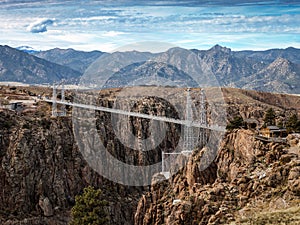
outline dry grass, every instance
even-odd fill
[[[257,213],[253,212],[253,215],[246,218],[244,218],[240,219],[235,222],[230,223],[230,225],[299,225],[300,223],[300,206],[294,206],[296,207],[291,207],[286,209],[273,211],[274,212],[265,212]]]

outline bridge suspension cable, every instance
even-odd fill
[[[204,125],[197,121],[192,121],[176,119],[162,116],[158,116],[141,113],[122,110],[121,109],[117,109],[99,106],[82,104],[80,103],[75,103],[63,101],[55,101],[56,104],[62,104],[70,106],[75,107],[94,110],[97,111],[101,111],[125,115],[147,119],[173,123],[178,124],[185,125],[189,124],[192,127],[197,127],[221,132],[225,131],[225,127],[224,126],[214,125]],[[52,103],[54,102],[53,100],[45,99],[44,101]]]
[[[197,121],[193,120],[192,100],[190,94],[190,89],[187,90],[187,95],[185,116],[185,120],[171,118],[162,116],[158,116],[135,112],[127,111],[120,109],[111,108],[100,106],[69,102],[65,102],[64,83],[62,82],[57,85],[53,84],[53,95],[52,99],[44,99],[44,101],[52,103],[52,116],[62,116],[67,114],[65,108],[67,105],[69,106],[92,110],[112,113],[136,117],[152,120],[160,121],[184,125],[184,137],[183,148],[181,152],[177,152],[169,153],[162,150],[162,169],[161,173],[168,179],[170,176],[170,172],[166,170],[165,165],[166,155],[190,155],[193,151],[194,148],[198,143],[203,146],[205,145],[206,139],[207,130],[209,130],[221,132],[225,132],[225,127],[216,125],[209,125],[207,122],[207,117],[206,104],[204,91],[202,88],[200,95],[200,119]],[[57,89],[60,84],[61,86],[61,100],[57,100]],[[194,133],[193,128],[200,128],[199,136],[197,138]],[[57,104],[62,105],[61,110],[58,114],[57,110]]]

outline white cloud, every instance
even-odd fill
[[[145,41],[141,42],[136,42],[124,45],[124,46],[119,47],[116,49],[113,50],[122,52],[127,51],[134,51],[132,50],[143,52],[151,52],[156,53],[165,51],[171,48],[176,47],[174,44],[160,41]]]
[[[27,31],[31,32],[32,33],[42,33],[47,31],[47,26],[53,25],[55,21],[55,19],[49,19],[44,18],[40,19],[32,23],[27,27]]]
[[[29,45],[37,48],[68,47],[84,50],[100,50],[109,51],[126,44],[142,41],[160,41],[173,43],[188,48],[207,48],[219,43],[229,47],[236,46],[240,48],[266,48],[273,43],[272,47],[281,47],[287,45],[292,45],[296,47],[300,45],[300,11],[299,7],[285,7],[277,6],[261,7],[257,6],[223,7],[204,7],[158,6],[154,3],[150,7],[146,0],[142,0],[145,5],[135,4],[112,6],[106,6],[103,2],[113,1],[109,0],[97,1],[86,1],[80,0],[75,2],[69,1],[47,0],[47,3],[53,2],[58,4],[41,4],[41,1],[35,0],[22,1],[18,0],[4,0],[8,2],[14,2],[25,6],[19,6],[10,5],[9,10],[0,6],[0,29],[4,35],[0,35],[1,44],[12,43],[16,45]],[[38,18],[42,15],[46,18],[36,20],[31,18]],[[278,37],[284,34],[283,38]],[[150,2],[159,2],[155,0]],[[40,35],[33,34],[40,33]]]
[[[125,34],[124,32],[112,31],[107,31],[109,32],[105,32],[101,35],[104,37],[117,37],[117,36]]]

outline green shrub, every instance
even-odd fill
[[[76,196],[75,200],[76,202],[74,207],[73,207],[71,212],[72,218],[70,225],[105,225],[109,224],[109,221],[106,207],[108,206],[108,202],[104,200],[102,200],[102,193],[100,189],[96,190],[92,187],[90,186],[86,188],[85,187],[83,194],[81,195]]]
[[[230,130],[244,127],[244,121],[242,117],[240,116],[235,116],[233,120],[229,121],[229,123],[226,127],[226,129]]]
[[[298,120],[298,118],[296,114],[292,114],[294,115],[290,116],[286,124],[286,128],[288,133],[295,132],[300,132],[300,120]]]

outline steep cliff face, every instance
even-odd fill
[[[0,121],[3,125],[0,130],[0,185],[1,189],[0,196],[0,223],[5,225],[20,224],[67,224],[70,218],[69,210],[74,203],[75,195],[79,194],[85,186],[91,185],[102,189],[105,199],[110,202],[109,209],[112,224],[133,224],[133,216],[131,212],[135,209],[137,201],[143,188],[126,187],[121,185],[115,184],[102,177],[92,170],[82,156],[76,145],[73,134],[71,118],[67,117],[63,118],[47,118],[21,117],[11,112],[3,111],[0,114]]]
[[[240,222],[244,220],[252,214],[265,210],[270,210],[286,208],[299,204],[300,196],[300,166],[299,149],[291,149],[284,145],[271,143],[266,144],[254,139],[254,133],[248,130],[236,130],[227,134],[215,160],[207,169],[199,172],[199,162],[204,150],[195,153],[184,169],[167,181],[152,186],[151,191],[146,194],[140,199],[135,216],[135,225],[158,224],[227,224],[233,221]],[[296,141],[293,138],[295,146]]]
[[[0,188],[0,224],[10,225],[22,223],[26,225],[43,224],[67,224],[70,219],[70,210],[74,203],[75,196],[81,193],[84,187],[91,185],[102,189],[104,197],[109,203],[110,220],[112,224],[123,224],[132,225],[137,204],[140,197],[147,187],[132,187],[114,183],[103,177],[93,170],[91,166],[78,146],[83,142],[89,142],[87,138],[78,143],[74,131],[82,135],[87,127],[81,124],[75,128],[71,116],[54,118],[48,116],[49,111],[44,114],[38,113],[40,108],[48,108],[42,102],[36,114],[29,112],[21,116],[11,111],[0,110]],[[97,133],[107,150],[117,159],[127,164],[140,165],[150,165],[161,161],[161,149],[170,148],[175,148],[178,141],[178,127],[171,125],[167,126],[167,134],[161,145],[151,151],[144,151],[140,145],[139,140],[149,137],[149,121],[133,118],[127,121],[127,129],[121,129],[124,139],[129,135],[125,132],[131,131],[135,137],[133,146],[140,151],[134,151],[131,147],[124,146],[113,131],[113,126],[124,126],[121,120],[113,124],[110,113],[99,112],[94,115]],[[142,100],[134,105],[133,110],[140,112],[146,111],[150,114],[176,116],[167,102],[161,102],[155,96]],[[113,101],[104,97],[99,104],[106,107],[112,107]],[[123,171],[125,175],[134,179],[134,175]],[[150,107],[152,104],[156,104],[156,108]],[[115,168],[106,168],[111,170]]]
[[[70,204],[66,201],[68,196],[74,196],[75,192],[79,192],[80,188],[83,184],[82,178],[80,177],[82,164],[76,164],[80,159],[80,155],[76,151],[76,147],[73,143],[72,132],[70,125],[70,121],[48,120],[43,120],[39,121],[34,119],[26,120],[15,115],[11,115],[9,119],[7,114],[3,113],[1,116],[6,116],[6,121],[13,125],[7,132],[7,136],[4,136],[5,143],[1,146],[2,152],[1,163],[2,191],[0,195],[2,200],[1,208],[5,214],[21,216],[31,213],[34,215],[39,215],[39,210],[38,203],[48,199],[44,211],[45,216],[52,216],[54,207],[65,208]]]

